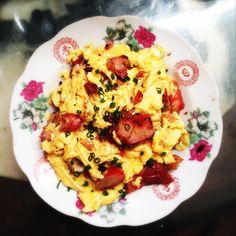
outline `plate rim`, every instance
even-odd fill
[[[81,19],[67,25],[57,32],[54,36],[37,47],[29,58],[24,67],[24,70],[15,82],[14,89],[13,87],[11,98],[9,113],[10,124],[12,137],[12,147],[15,159],[17,163],[26,176],[31,185],[33,189],[41,199],[43,199],[45,203],[57,211],[66,215],[77,219],[85,222],[91,225],[98,227],[103,227],[107,228],[111,227],[128,226],[137,226],[146,225],[160,220],[167,216],[174,211],[183,203],[199,192],[205,181],[208,174],[210,168],[213,162],[217,158],[222,143],[223,125],[222,115],[220,110],[219,91],[216,82],[213,78],[214,78],[204,63],[201,57],[194,47],[183,37],[174,31],[167,28],[161,26],[157,26],[154,22],[151,22],[144,18],[131,15],[122,15],[118,16],[94,16]],[[107,19],[117,20],[122,18],[125,19],[132,19],[138,21],[142,21],[146,25],[152,26],[157,29],[160,29],[172,34],[176,37],[180,39],[188,48],[195,57],[196,57],[211,83],[214,87],[215,102],[216,114],[219,119],[217,120],[218,124],[218,128],[219,138],[217,138],[215,144],[217,148],[214,156],[207,167],[205,171],[204,176],[196,191],[190,194],[186,198],[181,198],[175,206],[161,217],[155,220],[144,220],[143,224],[129,224],[131,223],[123,224],[113,222],[109,223],[99,224],[94,224],[85,218],[78,217],[70,214],[66,212],[59,211],[56,207],[49,203],[47,201],[40,193],[34,183],[30,178],[29,174],[22,165],[19,156],[16,152],[15,147],[16,139],[16,135],[14,135],[13,118],[12,110],[13,112],[14,95],[20,81],[24,76],[31,64],[32,59],[36,56],[40,49],[44,47],[48,44],[52,42],[64,31],[68,28],[72,27],[78,23],[78,22],[82,23],[84,21],[97,19],[98,18],[103,19],[107,21]]]

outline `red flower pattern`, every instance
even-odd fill
[[[43,87],[41,86],[45,83],[43,82],[37,82],[33,80],[31,80],[21,92],[20,95],[24,97],[25,100],[30,101],[35,100],[33,99],[38,98],[38,95],[43,92]]]
[[[202,139],[202,141],[201,139],[198,143],[197,142],[191,150],[190,148],[190,154],[191,158],[188,160],[192,160],[203,161],[211,150],[212,149],[212,145],[207,142],[207,141]]]
[[[135,39],[137,40],[139,44],[142,44],[144,48],[147,48],[152,46],[153,45],[156,38],[156,36],[152,33],[142,26],[139,26],[139,29],[136,30],[134,34]]]

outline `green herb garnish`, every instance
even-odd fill
[[[117,192],[120,193],[120,197],[123,198],[126,196],[126,191],[123,189],[121,189]]]
[[[89,155],[88,160],[91,161],[95,158],[95,155],[92,151]]]
[[[104,190],[102,194],[105,196],[108,196],[109,194],[107,190]]]
[[[101,159],[99,157],[95,157],[97,158],[94,158],[94,162],[97,164],[101,162]]]
[[[161,88],[157,87],[156,90],[158,94],[161,94],[162,90]]]
[[[82,172],[76,171],[72,174],[76,177],[79,177],[81,173]]]
[[[83,186],[88,186],[89,185],[88,181],[84,181]]]
[[[115,102],[111,102],[109,106],[111,108],[115,108],[116,104]]]
[[[85,167],[84,165],[84,171],[87,171],[91,169],[91,166],[90,165],[86,165]]]
[[[154,159],[153,158],[149,158],[146,163],[146,164],[148,167],[152,167],[154,163]]]
[[[133,81],[136,85],[138,83],[138,79],[136,78],[134,78]]]

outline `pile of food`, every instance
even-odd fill
[[[54,112],[48,115],[48,121],[40,136],[42,148],[47,159],[54,169],[56,174],[64,185],[73,189],[78,192],[78,196],[84,205],[83,212],[89,212],[96,211],[103,205],[111,204],[131,192],[141,188],[146,185],[157,184],[169,184],[174,180],[169,172],[177,168],[181,158],[173,153],[174,149],[181,151],[189,146],[189,136],[179,114],[184,107],[184,103],[177,82],[172,80],[165,65],[164,60],[166,53],[164,49],[156,45],[149,48],[142,49],[137,52],[131,51],[129,46],[125,44],[108,44],[97,47],[90,44],[72,51],[67,59],[70,69],[61,73],[61,80],[58,87],[51,93],[49,101],[54,108]]]

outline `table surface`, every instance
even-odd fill
[[[113,0],[109,1],[103,0],[75,0],[49,1],[5,0],[0,2],[0,105],[1,109],[0,118],[0,181],[1,192],[0,197],[0,225],[4,233],[14,233],[17,228],[19,235],[33,232],[40,223],[40,228],[36,235],[44,231],[60,234],[68,232],[76,232],[77,227],[83,232],[93,232],[97,229],[79,221],[60,214],[49,207],[37,197],[27,181],[25,176],[19,168],[15,160],[12,149],[11,133],[8,116],[11,96],[15,83],[23,71],[28,60],[37,47],[51,38],[60,30],[69,24],[78,20],[92,16],[101,15],[109,16],[128,15],[135,15],[143,18],[155,25],[161,26],[174,31],[183,36],[197,50],[206,66],[213,76],[217,84],[220,97],[220,107],[223,118],[224,130],[221,148],[209,171],[205,182],[199,192],[176,209],[173,213],[161,220],[146,226],[138,227],[132,232],[144,232],[149,229],[161,234],[188,235],[192,234],[205,235],[236,235],[234,225],[236,221],[236,170],[236,161],[234,152],[236,148],[236,108],[235,104],[236,96],[236,68],[235,64],[236,56],[235,44],[236,34],[235,30],[236,26],[236,4],[234,0],[140,0]],[[121,227],[121,232],[132,229],[128,227]]]

